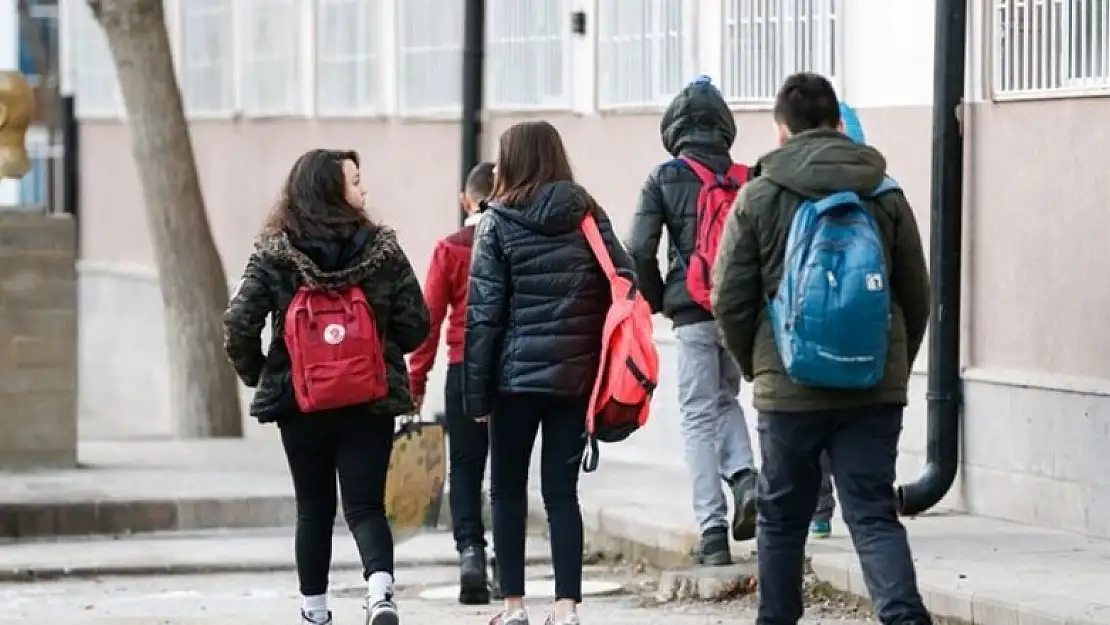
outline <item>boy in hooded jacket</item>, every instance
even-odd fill
[[[737,133],[732,113],[720,92],[705,75],[690,83],[675,97],[663,115],[660,128],[663,146],[674,158],[654,168],[643,186],[627,246],[635,265],[642,293],[653,309],[671,320],[678,345],[678,385],[686,464],[693,480],[693,506],[701,534],[697,557],[701,564],[724,565],[731,563],[727,499],[721,487],[722,478],[729,485],[736,511],[730,527],[735,540],[751,540],[755,532],[754,490],[756,471],[747,423],[738,399],[741,377],[734,361],[722,346],[712,313],[692,300],[686,286],[686,269],[696,246],[698,197],[703,185],[701,179],[682,158],[692,159],[716,173],[726,173],[733,162],[729,152]],[[668,239],[668,270],[665,280],[658,265],[658,248],[664,231]]]
[[[899,521],[894,483],[896,458],[911,365],[921,346],[930,313],[929,277],[920,236],[912,209],[900,189],[874,196],[886,176],[886,161],[876,149],[855,142],[842,132],[839,103],[832,85],[822,76],[805,72],[788,77],[775,100],[774,119],[782,145],[759,159],[759,177],[742,189],[727,223],[714,269],[713,307],[726,345],[748,380],[754,380],[754,406],[758,410],[762,462],[759,489],[758,526],[759,625],[797,623],[805,611],[802,590],[806,532],[813,515],[821,479],[820,456],[826,453],[877,616],[882,623],[931,623],[918,589],[914,565],[904,526]],[[890,295],[889,343],[882,380],[872,387],[847,389],[807,386],[788,375],[777,346],[765,300],[778,289],[783,278],[789,229],[802,201],[819,199],[847,190],[862,198],[881,238]]]

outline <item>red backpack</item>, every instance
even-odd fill
[[[590,472],[596,470],[599,460],[598,442],[620,442],[645,425],[648,419],[652,395],[658,383],[659,358],[654,341],[651,309],[632,280],[617,272],[593,216],[588,215],[583,221],[581,228],[610,285],[612,303],[604,321],[599,370],[590,398],[586,417],[588,448],[583,461],[583,471]]]
[[[299,288],[285,315],[284,339],[290,356],[294,394],[300,410],[307,413],[368,403],[385,397],[388,391],[383,351],[372,310],[361,287],[356,285],[336,292]]]
[[[703,185],[697,200],[695,224],[695,247],[687,265],[686,286],[692,301],[706,310],[711,311],[710,297],[712,272],[719,244],[729,212],[742,185],[748,181],[749,169],[742,164],[732,164],[726,174],[716,174],[707,167],[690,158],[681,157],[702,181]]]

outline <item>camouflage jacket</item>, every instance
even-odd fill
[[[241,280],[224,315],[225,351],[245,385],[257,389],[249,411],[262,422],[274,421],[297,410],[291,382],[291,365],[283,337],[285,314],[297,290],[303,285],[315,288],[335,288],[360,283],[374,314],[383,346],[389,391],[388,396],[366,407],[372,415],[392,417],[412,412],[413,406],[404,356],[418,347],[429,333],[429,316],[418,280],[392,229],[382,227],[374,231],[362,230],[349,241],[340,243],[312,242],[311,246],[295,245],[287,234],[264,235],[257,240]],[[270,323],[270,346],[264,355],[262,349],[262,332],[268,319]]]

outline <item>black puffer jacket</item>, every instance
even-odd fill
[[[656,167],[650,174],[643,187],[628,242],[629,251],[634,260],[643,294],[655,312],[661,312],[673,321],[675,326],[712,320],[712,314],[691,301],[686,288],[686,264],[695,247],[695,226],[697,198],[702,186],[700,179],[679,157],[687,156],[720,173],[725,172],[732,163],[729,151],[735,139],[736,129],[732,112],[718,90],[710,82],[698,80],[687,86],[676,96],[661,118],[661,134],[664,147],[675,158]],[[677,246],[677,257],[674,243],[668,248],[668,269],[665,281],[659,269],[658,249],[663,231]]]
[[[542,186],[529,202],[520,206],[492,206],[480,223],[475,236],[470,275],[464,361],[464,392],[466,413],[473,418],[491,414],[496,393],[546,393],[565,396],[588,396],[598,371],[603,323],[611,302],[608,284],[579,227],[589,211],[593,213],[616,267],[630,271],[632,262],[617,240],[607,216],[583,188],[567,181]]]

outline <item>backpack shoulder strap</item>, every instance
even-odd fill
[[[607,278],[611,280],[616,277],[616,269],[604,241],[597,224],[596,220],[592,214],[587,214],[583,220],[581,225],[581,229],[591,250],[599,263]]]
[[[884,177],[883,181],[880,184],[870,195],[869,197],[873,199],[878,197],[886,193],[894,191],[900,191],[901,189],[896,181],[889,177]]]
[[[708,185],[713,184],[716,180],[716,174],[707,167],[693,159],[684,156],[680,158],[701,180],[704,185]]]
[[[745,184],[750,179],[750,168],[745,165],[738,163],[733,163],[728,170],[728,177],[736,180],[741,185]]]

